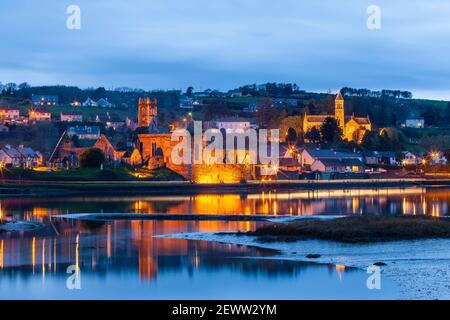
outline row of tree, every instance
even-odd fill
[[[250,85],[246,85],[239,88],[243,96],[260,96],[281,97],[288,97],[293,94],[301,92],[298,85],[294,83],[274,83],[276,82],[270,83],[271,82],[261,85],[255,85],[257,84]]]
[[[397,98],[410,99],[413,97],[412,93],[408,91],[396,90],[390,90],[384,89],[380,91],[371,91],[373,90],[362,88],[364,89],[358,89],[347,87],[345,87],[341,89],[341,93],[344,95],[350,96],[369,97],[390,97]]]

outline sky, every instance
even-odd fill
[[[303,90],[324,92],[328,90],[335,91],[343,87],[378,89],[398,89],[412,91],[415,97],[450,100],[450,2],[443,0],[343,0],[339,1],[323,0],[133,0],[26,0],[16,1],[0,0],[0,82],[27,82],[33,85],[75,85],[82,88],[102,86],[106,88],[129,87],[147,89],[184,89],[191,85],[198,91],[210,88],[224,90],[247,84],[273,82],[296,82]],[[370,30],[367,26],[368,15],[367,10],[370,5],[377,5],[381,11],[381,30]],[[80,7],[81,29],[67,29],[67,8],[70,4]]]

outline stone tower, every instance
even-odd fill
[[[156,99],[152,100],[149,98],[139,98],[138,105],[138,127],[149,127],[153,125],[157,126],[156,125],[157,111],[157,101]]]
[[[341,93],[339,92],[336,97],[335,102],[335,118],[338,122],[340,127],[341,127],[344,137],[345,135],[345,118],[344,103],[344,99]]]

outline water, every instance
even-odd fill
[[[155,235],[189,232],[246,231],[255,229],[259,222],[195,221],[118,221],[99,223],[89,223],[71,219],[57,218],[57,214],[115,212],[140,213],[257,214],[270,215],[361,214],[393,215],[408,214],[442,216],[449,215],[450,189],[407,189],[331,191],[284,193],[270,192],[246,195],[212,195],[152,197],[147,196],[123,197],[66,197],[17,199],[1,199],[1,219],[39,220],[45,224],[46,228],[33,232],[0,235],[0,299],[74,299],[110,298],[115,299],[308,299],[389,299],[397,297],[396,287],[388,280],[383,281],[383,291],[369,291],[366,286],[367,274],[361,270],[351,269],[342,266],[310,264],[276,259],[277,252],[247,247],[178,239],[155,238]],[[80,267],[81,290],[67,290],[67,268],[72,265]]]

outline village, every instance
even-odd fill
[[[269,137],[270,150],[265,151],[277,156],[269,164],[259,160],[251,162],[247,160],[260,150],[252,150],[248,144],[236,146],[234,152],[223,154],[224,158],[234,158],[233,163],[206,159],[201,163],[176,163],[173,158],[173,151],[179,141],[173,138],[173,133],[181,129],[192,134],[196,121],[193,111],[194,106],[202,96],[198,94],[195,98],[181,97],[178,115],[169,124],[162,125],[159,119],[157,100],[147,96],[138,98],[137,115],[124,118],[116,114],[114,106],[107,98],[101,98],[96,101],[88,97],[84,102],[74,101],[70,103],[70,108],[60,112],[57,118],[52,111],[59,103],[58,95],[32,95],[27,115],[23,115],[18,107],[0,106],[0,135],[5,138],[18,128],[54,122],[62,132],[47,151],[21,143],[16,145],[8,144],[0,145],[0,167],[5,169],[6,176],[14,179],[13,169],[46,173],[49,178],[52,172],[69,172],[82,168],[96,168],[102,170],[109,168],[121,168],[128,173],[131,179],[151,180],[157,170],[165,170],[172,173],[162,180],[180,179],[203,184],[241,183],[247,181],[310,180],[361,179],[412,177],[446,174],[448,160],[444,151],[434,148],[424,152],[393,149],[370,150],[360,147],[369,141],[368,137],[389,140],[386,128],[376,128],[369,117],[356,116],[346,112],[346,96],[339,92],[333,97],[331,112],[310,115],[306,110],[302,114],[281,116],[278,125],[271,125],[270,129],[280,133],[276,139]],[[214,115],[210,120],[201,122],[201,131],[214,130],[223,134],[224,146],[227,134],[242,133],[252,130],[257,131],[270,128],[259,121],[268,108],[273,108],[278,103],[291,103],[285,99],[268,99],[252,106],[255,117],[227,116]],[[409,118],[401,124],[402,127],[425,128],[424,118]],[[87,120],[81,108],[103,108],[105,112],[92,115]],[[242,96],[242,92],[234,91],[229,93],[229,97]],[[206,141],[199,147],[205,151],[212,141]],[[22,176],[31,176],[21,172]]]

